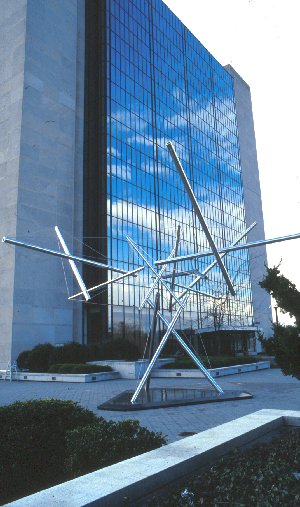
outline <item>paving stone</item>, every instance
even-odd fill
[[[153,431],[160,431],[167,436],[168,442],[173,442],[182,438],[179,433],[186,432],[200,432],[261,409],[277,409],[300,410],[300,381],[293,378],[284,376],[279,369],[271,369],[240,374],[221,378],[220,385],[225,390],[241,389],[253,393],[253,399],[218,403],[210,403],[206,405],[195,405],[153,409],[135,412],[118,412],[98,410],[97,406],[107,400],[123,391],[135,388],[137,381],[120,379],[91,384],[71,384],[36,382],[0,381],[0,405],[5,405],[16,401],[51,398],[67,400],[72,400],[89,409],[99,416],[117,421],[130,418],[139,420],[141,424]],[[176,386],[185,387],[206,386],[205,380],[199,379],[154,379],[151,385],[172,387]]]

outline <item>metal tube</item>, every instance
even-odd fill
[[[154,305],[154,311],[152,319],[150,331],[149,336],[149,340],[148,357],[150,361],[152,359],[153,353],[155,336],[157,324],[157,313],[159,309],[160,301],[160,294],[158,291],[156,294]],[[151,376],[150,374],[145,384],[145,389],[148,393],[150,386],[150,382]]]
[[[184,341],[180,336],[174,329],[175,324],[182,310],[179,307],[170,324],[167,320],[158,309],[157,314],[167,327],[167,330],[158,347],[151,361],[148,366],[144,375],[131,400],[131,403],[134,404],[137,398],[153,368],[157,359],[165,344],[171,332],[176,338],[191,358],[196,364],[213,387],[221,394],[224,394],[222,389],[213,378],[208,371],[202,364]],[[148,301],[154,310],[155,306],[152,301]],[[185,304],[190,295],[187,295],[184,300],[184,304]]]
[[[229,246],[234,246],[250,232],[257,224],[257,222],[253,222],[244,232],[237,237],[237,239]],[[215,260],[206,268],[205,267],[204,271],[201,273],[205,275],[217,264],[217,261]],[[221,254],[221,258],[223,258],[226,254],[226,252]]]
[[[70,255],[60,252],[45,248],[19,241],[11,239],[3,236],[2,241],[3,242],[23,247],[37,251],[52,255],[58,257],[69,259],[87,264],[95,267],[100,268],[108,269],[115,272],[122,273],[126,273],[126,271],[121,269],[95,261],[88,259],[83,258],[76,256]]]
[[[200,270],[189,270],[185,271],[175,272],[175,274],[171,273],[167,274],[168,275],[163,275],[163,277],[162,277],[164,280],[167,279],[174,277],[174,278],[186,276],[195,275],[199,276],[201,278],[205,278],[207,277],[198,271]]]
[[[126,236],[126,238],[131,245],[134,249],[142,258],[152,272],[156,275],[158,274],[145,257],[139,250],[131,238],[128,237],[130,236]],[[161,279],[160,281],[169,292],[171,292],[169,288],[165,282]],[[175,295],[173,292],[172,294],[177,303],[178,303],[180,307],[182,304]]]
[[[179,293],[178,299],[180,299],[186,295],[187,291],[187,290],[191,288],[201,280],[203,276],[206,276],[209,271],[217,264],[217,260],[214,260],[208,267],[204,269],[202,273],[198,276],[188,285],[187,289],[180,294]],[[237,239],[233,242],[231,246],[234,246],[249,232],[258,224],[255,222],[253,222],[241,235],[237,237]],[[222,253],[224,254],[221,254],[221,257],[225,257],[226,253]]]
[[[86,300],[87,301],[91,299],[80,273],[74,261],[69,259],[69,263],[75,277],[79,285]],[[55,227],[55,231],[57,235],[61,245],[63,249],[66,254],[70,255],[70,252],[58,227],[56,225]]]
[[[219,252],[220,254],[224,253],[224,254],[244,249],[248,249],[261,246],[300,238],[300,233],[266,240],[261,240],[253,242],[246,243],[239,245],[227,247],[220,249]],[[192,254],[188,254],[188,255],[170,259],[156,261],[154,265],[158,266],[192,259],[210,256],[212,255],[212,252],[207,251],[199,253]]]
[[[144,266],[142,266],[132,271],[128,272],[113,279],[102,283],[87,290],[90,292],[96,290],[100,288],[118,281],[132,275],[133,276],[135,276],[135,272],[136,273],[144,269]],[[79,293],[73,295],[68,298],[69,300],[74,299],[74,298],[83,294],[83,292],[79,292]]]
[[[136,390],[131,400],[132,405],[135,402],[139,394],[147,380],[147,379],[151,372],[157,360],[159,355],[163,348],[169,336],[172,332],[175,325],[180,315],[184,308],[186,302],[190,295],[187,295],[183,302],[182,306],[178,308],[173,318],[169,324],[165,334],[162,339],[149,364]]]
[[[200,291],[196,289],[190,288],[192,287],[181,285],[183,284],[179,284],[176,282],[175,281],[174,285],[179,287],[182,288],[186,289],[185,292],[186,293],[189,291],[193,292],[197,294],[202,295],[213,298],[214,299],[220,299],[220,296],[216,296],[212,294],[207,293],[203,291]]]
[[[177,228],[177,233],[175,247],[175,251],[174,253],[175,257],[176,257],[178,253],[178,249],[180,240],[180,231],[181,229],[179,224]],[[171,288],[170,286],[172,292],[174,291],[175,276],[176,270],[176,265],[174,262],[173,269],[171,284]],[[169,307],[169,311],[172,312],[172,293],[170,295]]]
[[[208,371],[202,364],[180,336],[174,329],[172,333],[182,346],[199,368],[213,387],[221,394],[224,392],[221,388],[210,374]],[[167,320],[159,310],[157,314],[159,317],[164,323],[164,324],[168,326],[168,322]],[[153,304],[151,301],[152,306],[153,308]]]
[[[232,295],[235,295],[235,291],[225,266],[223,263],[216,245],[211,235],[199,205],[183,168],[181,164],[173,146],[171,142],[167,142],[167,147],[176,167],[191,201],[194,211],[200,223],[215,257],[221,270],[227,285]]]
[[[156,274],[155,279],[150,288],[144,299],[141,304],[140,303],[139,310],[140,310],[144,307],[146,303],[149,299],[154,290],[157,283],[158,282],[160,281],[164,272],[167,268],[167,266],[163,266],[163,268],[157,273]],[[172,258],[175,254],[176,256],[176,245],[171,252],[168,258]]]
[[[222,389],[210,374],[206,368],[202,364],[184,341],[176,331],[172,328],[172,333],[179,342],[184,349],[199,368],[210,383],[220,394],[224,394]],[[166,341],[166,339],[162,345],[162,341],[155,354],[156,358],[151,367],[150,368],[150,363],[146,371],[142,380],[146,382],[148,375],[150,375],[152,369]],[[170,324],[161,312],[158,309],[157,314],[158,316],[169,329]],[[140,383],[131,400],[131,403],[134,403],[143,386]],[[153,309],[155,309],[155,304],[150,300],[149,302]],[[186,295],[186,300],[188,297]],[[145,375],[146,379],[144,380]]]

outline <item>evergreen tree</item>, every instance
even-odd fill
[[[269,350],[275,357],[277,363],[285,375],[292,375],[300,380],[300,293],[294,284],[280,273],[279,266],[271,268],[267,268],[267,273],[265,277],[259,284],[263,288],[272,296],[283,313],[287,313],[295,319],[296,326],[288,326],[274,325],[274,337],[270,340],[261,339],[261,341],[266,350]]]
[[[300,328],[300,293],[294,284],[280,273],[279,265],[272,268],[267,268],[267,273],[264,279],[258,284],[263,288],[272,296],[283,313],[287,313],[296,320],[296,326]]]

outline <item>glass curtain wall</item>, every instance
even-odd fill
[[[150,262],[167,257],[174,246],[178,227],[180,231],[179,255],[209,249],[209,245],[194,213],[187,194],[166,147],[167,141],[172,141],[202,209],[206,221],[218,248],[229,245],[246,229],[233,82],[232,78],[170,10],[159,0],[106,0],[106,37],[107,135],[106,142],[107,154],[107,255],[109,263],[125,269],[133,269],[143,264],[126,240],[126,235],[132,238],[147,255]],[[177,327],[184,330],[230,326],[234,327],[252,325],[252,308],[248,253],[240,251],[227,255],[224,262],[236,289],[236,297],[229,297],[227,287],[218,266],[209,272],[207,280],[199,282],[197,289],[223,297],[222,312],[213,298],[193,294]],[[141,312],[137,309],[152,281],[152,273],[146,269],[140,276],[112,286],[107,290],[108,316],[108,336],[118,337],[126,336],[142,346],[150,324],[151,311],[147,307]],[[210,257],[178,264],[177,270],[204,269],[215,259]],[[170,317],[170,298],[165,289],[161,294],[161,302],[165,316]],[[175,280],[184,285],[192,280],[191,275]]]

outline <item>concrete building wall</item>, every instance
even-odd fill
[[[22,72],[15,78],[16,70],[14,63],[12,73],[17,82],[19,96],[23,94],[22,113],[20,106],[13,120],[15,130],[17,123],[19,137],[14,144],[15,150],[19,147],[19,153],[14,155],[14,169],[9,179],[14,178],[15,190],[13,202],[14,221],[11,225],[4,216],[5,230],[3,234],[15,236],[22,240],[52,248],[58,249],[54,226],[59,226],[71,251],[80,252],[81,246],[74,248],[73,236],[81,232],[78,218],[82,209],[82,191],[83,115],[84,53],[82,47],[84,23],[84,3],[80,0],[69,0],[65,3],[58,0],[29,0],[22,2],[13,2],[20,18],[20,4],[23,12],[22,36],[23,50]],[[67,290],[61,260],[47,255],[3,244],[0,251],[15,260],[15,270],[11,264],[6,272],[11,273],[15,271],[13,291],[6,306],[12,314],[0,320],[2,329],[6,321],[13,322],[11,332],[6,334],[5,348],[12,341],[12,359],[16,358],[20,351],[48,341],[55,344],[60,344],[73,339],[81,340],[80,325],[80,312],[73,312],[73,304],[67,301]],[[69,266],[65,264],[66,274],[69,290],[73,291],[73,281]],[[10,10],[11,2],[4,2],[4,11]],[[76,325],[77,335],[73,331],[73,318]],[[3,206],[8,209],[9,201]],[[8,21],[0,17],[6,25]],[[8,355],[6,351],[5,362]]]
[[[237,122],[239,135],[241,163],[242,169],[242,177],[244,188],[244,192],[247,228],[256,220],[257,224],[248,235],[248,241],[254,241],[266,238],[265,237],[263,215],[258,166],[252,108],[250,89],[248,85],[230,65],[224,66],[234,79],[234,85],[236,102]],[[267,292],[259,286],[259,281],[261,281],[265,274],[265,265],[267,265],[267,256],[265,247],[260,247],[249,250],[251,281],[253,297],[254,323],[263,330],[265,339],[273,335],[272,327],[271,298]]]
[[[17,212],[20,147],[23,92],[26,23],[26,16],[27,0],[0,0],[0,117],[0,237],[7,235],[15,236],[17,225]],[[0,367],[6,367],[11,358],[11,345],[13,310],[15,251],[13,248],[0,243]]]

